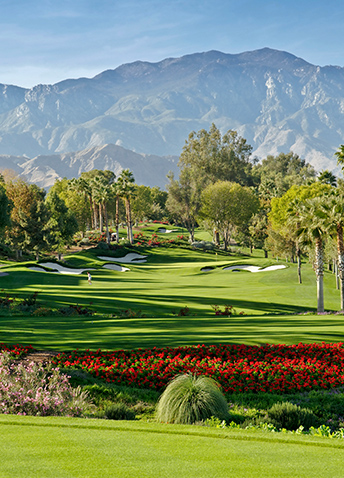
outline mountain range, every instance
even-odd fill
[[[169,169],[176,171],[177,159],[190,132],[209,128],[212,122],[223,132],[233,128],[253,146],[253,154],[260,159],[269,154],[292,151],[308,161],[318,170],[329,169],[338,172],[334,153],[344,141],[344,68],[336,66],[315,66],[289,53],[266,48],[259,50],[237,54],[227,54],[216,51],[187,55],[180,58],[169,58],[157,63],[139,61],[102,72],[93,78],[68,79],[53,85],[38,85],[30,89],[0,84],[0,170],[4,165],[21,172],[30,180],[48,188],[56,177],[75,177],[84,170],[112,168],[115,172],[127,167],[132,168],[135,177],[146,184],[163,186],[166,182],[165,176]]]

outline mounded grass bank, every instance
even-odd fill
[[[200,478],[237,476],[242,477],[296,477],[300,478],[326,476],[343,477],[342,466],[344,455],[344,445],[342,441],[291,435],[275,435],[256,431],[252,432],[237,430],[232,431],[199,427],[162,425],[151,423],[115,422],[50,417],[40,418],[9,416],[0,416],[0,436],[1,456],[0,477],[13,477],[43,476],[49,478],[81,477],[96,478],[100,476],[134,478],[157,476],[161,477]]]

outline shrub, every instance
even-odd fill
[[[190,310],[187,305],[183,309],[182,307],[178,313],[178,316],[189,316],[190,314]]]
[[[34,316],[39,317],[43,317],[50,316],[54,314],[54,312],[51,308],[45,307],[38,307],[37,309],[33,311],[31,315]]]
[[[158,401],[156,417],[158,421],[171,423],[190,424],[204,420],[213,416],[222,420],[228,418],[228,406],[225,398],[221,391],[218,383],[209,377],[203,376],[197,376],[190,374],[186,374],[178,376],[170,382]]]
[[[296,430],[302,425],[305,429],[309,429],[311,426],[316,424],[317,419],[313,412],[309,409],[300,407],[290,402],[278,402],[271,407],[268,411],[268,421],[278,428],[284,428],[288,430]]]
[[[75,316],[79,315],[90,316],[94,314],[94,311],[93,311],[87,307],[79,305],[75,305],[71,304],[71,305],[63,307],[62,306],[59,310],[58,308],[58,313],[64,316]]]
[[[17,364],[11,363],[11,359],[9,353],[4,353],[0,355],[0,413],[8,414],[44,416],[82,416],[84,412],[91,408],[90,402],[88,401],[86,392],[82,392],[80,388],[73,389],[69,383],[68,376],[60,373],[58,368],[50,368],[44,369],[42,365],[39,365],[32,362],[26,364],[22,363]]]
[[[113,403],[105,407],[104,412],[104,418],[112,420],[134,420],[135,418],[135,412],[129,408],[126,404],[120,402],[118,403]]]

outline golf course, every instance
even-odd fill
[[[56,358],[54,363],[71,376],[71,384],[83,386],[101,409],[99,390],[110,402],[114,396],[137,412],[134,420],[106,420],[95,412],[83,418],[44,416],[18,416],[7,414],[0,416],[1,452],[0,477],[200,477],[296,477],[343,476],[344,440],[331,438],[330,429],[316,427],[329,425],[329,420],[337,420],[337,430],[342,426],[340,401],[344,401],[343,388],[337,386],[336,411],[328,408],[324,423],[317,423],[312,434],[288,431],[271,433],[267,427],[254,427],[259,416],[274,403],[288,401],[312,408],[328,399],[323,386],[285,390],[275,388],[274,393],[256,392],[252,385],[251,394],[242,386],[242,393],[226,392],[226,400],[231,403],[232,427],[215,422],[206,426],[157,423],[154,417],[154,407],[162,390],[149,370],[145,383],[124,376],[112,380],[108,362],[103,376],[95,366],[96,351],[107,352],[107,360],[119,351],[122,357],[135,353],[130,377],[137,376],[146,349],[150,351],[148,362],[155,353],[164,360],[164,350],[177,349],[183,358],[183,349],[208,351],[212,348],[248,347],[250,353],[281,345],[291,354],[299,344],[323,347],[331,343],[339,355],[344,335],[343,315],[339,313],[340,297],[335,275],[327,269],[324,275],[325,314],[316,314],[316,278],[311,264],[305,259],[302,264],[302,283],[298,284],[297,265],[280,258],[264,257],[264,252],[232,246],[229,251],[205,247],[212,238],[206,231],[196,231],[193,248],[184,238],[186,230],[172,225],[163,230],[160,224],[143,224],[136,232],[155,237],[153,244],[113,245],[100,244],[65,254],[60,262],[50,258],[18,262],[1,259],[0,280],[1,297],[0,318],[1,342],[10,348],[18,345],[53,354]],[[92,364],[86,366],[86,354],[92,356]],[[320,372],[311,379],[320,384]],[[252,420],[252,428],[239,426]],[[203,352],[202,365],[208,359]],[[289,384],[296,381],[288,375]],[[321,356],[323,350],[313,349]],[[209,370],[217,367],[211,362]]]

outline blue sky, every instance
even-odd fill
[[[322,66],[330,64],[344,67],[344,2],[340,0],[197,0],[0,0],[0,83],[31,87],[39,83],[52,84],[67,78],[91,77],[107,69],[113,69],[122,64],[138,60],[156,62],[168,57],[177,57],[187,54],[212,50],[217,50],[227,53],[237,53],[267,47],[287,51],[311,63]]]

